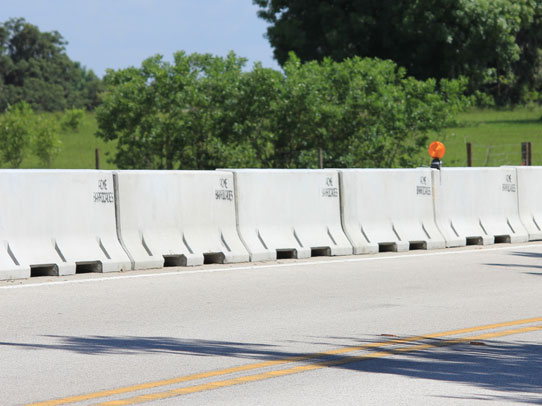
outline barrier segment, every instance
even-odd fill
[[[446,247],[462,246],[469,244],[492,244],[496,242],[524,242],[528,240],[528,234],[520,220],[519,215],[517,189],[518,191],[516,169],[503,168],[445,168],[433,172],[433,186],[435,190],[435,208],[436,222],[446,241]]]
[[[445,247],[445,240],[435,225],[434,217],[431,169],[352,169],[340,170],[342,215],[343,228],[354,248],[354,254],[375,253],[381,251],[406,251],[410,249],[433,249]]]
[[[274,260],[283,257],[305,258],[316,255],[352,255],[352,248],[342,229],[340,219],[340,198],[338,172],[333,170],[247,170],[234,170],[237,198],[236,202],[239,233],[249,252],[252,261]]]
[[[25,278],[31,275],[67,275],[79,272],[109,272],[130,269],[129,259],[119,243],[116,235],[114,194],[112,173],[107,171],[17,170],[2,170],[0,174],[0,238],[3,242],[0,258],[0,278]]]
[[[226,263],[249,261],[249,255],[238,236],[236,228],[234,183],[232,174],[228,172],[214,171],[117,171],[115,175],[118,192],[118,216],[119,238],[132,259],[134,269],[156,268],[169,265],[182,266],[200,265],[205,262]]]
[[[517,177],[519,210],[520,218],[528,233],[528,237],[530,241],[535,240],[542,240],[542,207],[541,203],[542,199],[542,167],[516,167]]]

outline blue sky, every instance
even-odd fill
[[[4,22],[13,17],[23,17],[29,22],[39,27],[41,31],[59,31],[68,42],[67,53],[72,60],[81,62],[86,68],[94,70],[97,75],[102,76],[107,68],[118,69],[130,66],[139,66],[144,59],[159,53],[169,60],[174,52],[180,50],[225,56],[231,49],[238,55],[248,59],[248,69],[259,60],[264,66],[279,69],[278,64],[274,61],[271,48],[264,36],[268,24],[256,16],[257,8],[250,0],[55,0],[15,0],[2,2],[0,9],[0,22]]]

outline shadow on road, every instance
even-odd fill
[[[510,255],[513,256],[540,259],[540,265],[532,264],[527,264],[505,263],[487,263],[483,265],[496,267],[507,268],[520,268],[535,269],[542,270],[542,253],[526,252],[516,251],[518,252],[511,252]],[[525,272],[526,275],[542,276],[542,272]]]
[[[132,354],[155,353],[164,353],[182,355],[211,356],[227,356],[243,358],[255,358],[253,359],[284,357],[284,353],[271,350],[273,346],[261,344],[205,340],[187,340],[165,337],[141,337],[125,336],[121,337],[105,336],[70,337],[66,336],[47,335],[43,337],[58,339],[59,344],[29,344],[0,342],[0,346],[6,346],[25,347],[33,349],[65,350],[83,354],[95,355],[104,354]]]
[[[532,258],[535,258],[542,259],[542,253],[531,252],[527,252],[517,251],[516,252],[512,252],[511,255],[516,256]]]
[[[324,356],[306,361],[311,362],[325,361],[330,363],[329,367],[380,374],[389,374],[405,376],[411,378],[460,383],[474,387],[504,392],[502,396],[489,397],[485,395],[473,396],[471,400],[497,400],[524,403],[542,404],[542,397],[532,395],[542,393],[542,344],[535,342],[523,342],[487,341],[449,345],[447,340],[425,339],[422,343],[431,344],[436,348],[408,351],[394,354],[393,347],[375,347],[362,353]],[[249,343],[202,340],[193,339],[189,340],[165,337],[122,337],[100,336],[75,337],[65,336],[45,336],[47,340],[58,341],[51,344],[32,344],[0,342],[0,347],[5,346],[25,348],[29,350],[61,350],[90,355],[111,354],[136,354],[163,353],[175,355],[208,356],[223,356],[262,361],[287,358],[302,355],[278,350],[277,346]],[[380,336],[369,340],[341,339],[341,346],[355,346],[391,340]],[[383,356],[361,360],[355,356],[371,354],[371,351],[390,351]],[[340,337],[327,337],[322,339],[333,342]],[[418,341],[401,346],[416,346],[422,342]],[[328,345],[333,348],[339,347],[336,342]]]
[[[532,395],[542,393],[542,344],[533,342],[520,344],[498,341],[483,341],[484,345],[462,344],[428,350],[345,365],[345,368],[367,372],[407,376],[411,378],[435,380],[460,383],[486,389],[507,392],[506,396],[482,396],[472,397],[473,400],[493,400],[510,401],[518,403],[527,403],[542,404],[542,395],[536,397]]]

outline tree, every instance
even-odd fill
[[[274,50],[275,59],[282,65],[287,61],[289,51],[294,51],[302,61],[323,60],[326,56],[338,61],[355,56],[389,59],[406,68],[409,74],[419,79],[469,77],[471,90],[490,89],[497,95],[503,85],[516,85],[516,69],[523,66],[524,72],[528,63],[520,63],[520,58],[532,53],[537,54],[541,48],[538,40],[532,41],[534,32],[539,33],[539,3],[534,0],[356,0],[315,0],[252,0],[260,7],[259,16],[271,24],[267,31],[267,36]],[[539,61],[535,70],[541,70]],[[530,63],[537,58],[529,58]]]
[[[8,107],[7,111],[0,117],[0,154],[2,161],[2,167],[6,164],[9,167],[19,168],[31,142],[32,130],[34,119],[34,113],[28,104],[23,101],[13,106]]]
[[[58,135],[60,131],[60,126],[57,119],[42,115],[36,117],[33,134],[31,141],[32,152],[37,156],[42,167],[47,168],[51,168],[52,159],[60,152],[61,146],[61,142]]]
[[[408,167],[420,165],[419,152],[426,146],[429,132],[438,132],[449,122],[456,112],[465,107],[466,101],[462,95],[467,81],[442,81],[439,85],[435,80],[419,81],[406,75],[406,71],[390,61],[356,57],[336,62],[327,57],[322,63],[312,62],[303,63],[292,54],[284,66],[285,79],[271,130],[277,137],[275,167],[317,167],[319,147],[324,151],[325,166],[332,167]]]
[[[249,73],[242,70],[245,61],[231,53],[225,58],[180,52],[175,54],[173,63],[164,62],[160,55],[144,60],[141,67],[108,72],[104,79],[107,87],[103,103],[96,111],[100,138],[117,141],[116,164],[121,168],[184,169],[213,169],[221,167],[249,167],[304,168],[318,166],[318,148],[324,149],[327,166],[338,167],[363,166],[411,166],[420,163],[415,156],[425,144],[428,132],[440,130],[455,112],[466,104],[462,96],[466,81],[420,81],[406,76],[405,70],[391,62],[357,57],[337,63],[328,58],[321,62],[302,63],[293,53],[284,66],[284,73],[264,68],[257,63]]]
[[[520,49],[521,54],[519,59],[514,66],[514,72],[516,76],[516,81],[515,85],[511,90],[511,98],[514,100],[528,99],[532,98],[536,101],[542,102],[542,97],[536,94],[542,91],[542,3],[537,2],[529,7],[525,6],[522,9],[522,26],[516,37],[516,41]],[[533,97],[529,96],[532,94],[536,95]]]
[[[85,114],[84,110],[80,109],[71,109],[65,111],[60,124],[60,127],[65,131],[77,132],[83,119]]]
[[[265,85],[280,73],[258,67],[249,75],[241,71],[246,61],[231,53],[225,58],[196,54],[187,55],[182,51],[174,55],[174,63],[165,62],[161,56],[151,57],[143,62],[141,68],[131,68],[108,72],[104,79],[107,89],[102,105],[97,109],[98,135],[106,140],[117,140],[118,151],[114,161],[120,168],[189,169],[206,169],[229,166],[259,166],[270,154],[270,133],[265,130],[265,103],[271,102],[273,86]]]
[[[71,61],[64,51],[67,43],[57,31],[49,32],[42,32],[35,26],[28,23],[23,19],[12,19],[0,25],[0,91],[0,111],[5,110],[8,105],[15,104],[20,101],[25,101],[37,110],[50,111],[61,111],[69,107],[87,108],[92,109],[97,105],[98,93],[102,90],[100,81],[92,71],[87,71],[78,64]]]
[[[52,115],[40,114],[36,114],[27,103],[23,101],[9,107],[4,114],[0,116],[0,156],[2,161],[1,165],[5,167],[15,168],[19,168],[26,155],[30,152],[37,156],[42,167],[49,168],[53,159],[60,151],[61,142],[59,138],[60,126],[56,118]]]

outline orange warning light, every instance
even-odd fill
[[[433,141],[429,146],[428,151],[430,156],[434,159],[440,159],[444,156],[445,152],[445,147],[442,143],[438,141]]]

